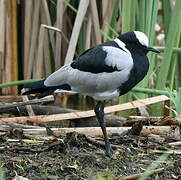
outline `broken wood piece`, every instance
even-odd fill
[[[181,141],[178,141],[174,142],[168,143],[168,145],[173,146],[181,146]]]
[[[25,117],[21,117],[5,118],[1,118],[0,120],[12,122],[18,122],[25,123],[28,121],[34,122],[37,123],[49,122],[66,120],[75,119],[85,118],[90,117],[94,117],[95,115],[94,111],[93,110],[89,110],[87,111],[83,111],[67,113],[62,114],[46,115],[35,116]],[[159,102],[165,101],[169,99],[167,96],[163,95],[159,96],[157,96],[150,98],[139,100],[123,104],[113,105],[114,106],[105,107],[105,114],[111,113],[123,110],[132,109],[147,105],[153,104]],[[1,110],[1,105],[0,108]]]
[[[76,110],[66,108],[62,108],[57,106],[49,105],[31,105],[35,114],[38,115],[44,115],[57,114],[68,113],[76,111]],[[17,116],[19,115],[19,111],[21,112],[24,116],[28,116],[27,110],[26,110],[25,106],[19,106],[19,110],[18,112],[17,108],[15,107],[9,109],[5,109],[1,110],[1,113],[4,113],[13,115]]]
[[[161,120],[163,117],[154,117],[140,116],[130,116],[125,120],[124,125],[125,126],[131,126],[135,123],[141,121],[143,125],[155,125],[156,122]]]
[[[28,139],[7,139],[7,142],[24,142],[30,144],[43,144],[44,142],[44,140]]]
[[[170,100],[165,100],[167,101],[164,101],[163,113],[164,117],[168,117],[170,113],[170,108],[166,108],[169,107],[170,107]]]
[[[6,104],[0,105],[0,113],[1,111],[1,110],[9,108],[17,107],[22,106],[33,104],[37,104],[41,103],[50,102],[54,101],[54,97],[51,95],[52,96],[48,96],[40,99],[36,99],[25,102],[18,102],[11,104]]]
[[[41,26],[50,30],[56,31],[57,32],[62,33],[62,31],[58,28],[51,26],[43,24],[41,24]]]
[[[35,116],[35,114],[33,110],[31,105],[27,105],[25,106],[29,116]],[[28,102],[29,101],[28,96],[24,95],[26,96],[22,96],[23,102]],[[24,93],[25,91],[24,87],[21,91],[21,93]]]
[[[141,174],[135,174],[123,177],[120,179],[127,180],[135,180],[143,176],[144,173],[139,173]],[[156,169],[152,170],[146,172],[150,175],[151,175],[160,173],[164,171],[164,168],[157,168],[159,169]]]
[[[128,127],[129,126],[135,123],[136,122],[141,121],[144,122],[142,123],[147,122],[151,124],[158,125],[179,125],[179,123],[177,119],[178,118],[172,117],[174,118],[170,117],[153,117],[137,116],[129,116],[125,122],[125,125],[126,123]]]
[[[149,117],[149,114],[146,108],[146,106],[140,106],[142,107],[138,107],[139,113],[141,116]]]
[[[16,128],[31,129],[37,129],[41,128],[41,126],[29,125],[25,124],[15,123],[12,124],[12,123],[0,121],[0,129],[4,129],[3,128],[5,129]]]
[[[181,155],[181,150],[162,150],[154,149],[149,151],[153,153],[164,154],[172,154]]]
[[[137,108],[139,107],[146,106],[152,104],[158,103],[159,102],[163,102],[170,99],[171,98],[166,97],[168,96],[162,95],[161,96],[157,96],[149,98],[136,100],[134,101],[122,104],[115,105],[107,107],[105,107],[105,113],[110,113],[124,110]]]
[[[177,118],[173,117],[175,118],[168,117],[164,117],[162,118],[156,122],[155,121],[155,125],[179,125],[179,120],[178,122]]]
[[[28,139],[39,141],[47,141],[56,139],[63,142],[63,139],[59,138],[56,138],[52,136],[45,136],[47,137],[43,136],[37,136],[39,135],[35,136],[28,135],[24,136]]]
[[[154,142],[163,143],[165,140],[165,138],[160,136],[161,135],[153,134],[149,134],[148,137],[148,141]]]
[[[102,132],[100,127],[86,127],[82,128],[51,128],[51,129],[56,136],[65,135],[68,133],[75,132],[79,133],[80,134],[84,134],[95,137],[102,137]],[[173,131],[172,127],[168,126],[143,126],[143,128],[141,132],[142,135],[146,136],[150,134],[156,134],[164,136],[169,136],[170,138],[170,132]],[[41,128],[39,129],[23,129],[24,135],[32,135],[37,136],[35,135],[47,136],[47,132],[46,128]],[[117,134],[121,134],[126,131],[127,131],[132,128],[130,127],[107,127],[107,132],[109,136],[116,133]]]
[[[103,141],[97,140],[89,136],[86,136],[86,139],[91,143],[98,146],[105,146],[105,142]],[[111,144],[111,146],[113,149],[120,148],[122,147],[119,145],[117,145]]]

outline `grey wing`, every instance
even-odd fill
[[[110,88],[114,89],[114,88],[118,87],[128,79],[130,71],[133,65],[133,61],[131,55],[126,52],[110,46],[104,46],[103,45],[102,50],[107,53],[104,59],[104,64],[109,67],[113,69],[117,68],[117,70],[110,72],[102,72],[96,73],[89,71],[85,71],[77,69],[79,68],[74,68],[71,64],[67,65],[64,66],[57,71],[50,75],[45,81],[45,85],[48,86],[56,86],[64,84],[66,84],[70,85],[71,89],[78,92],[85,93],[89,93],[99,91],[99,92],[106,91]],[[90,65],[89,69],[93,69],[93,67],[88,63]]]

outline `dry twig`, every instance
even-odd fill
[[[11,108],[15,107],[28,105],[33,104],[37,104],[41,103],[50,102],[54,101],[54,97],[53,96],[49,96],[41,99],[36,99],[24,102],[18,102],[11,104],[6,104],[0,105],[0,111],[4,109]]]
[[[136,174],[124,177],[123,176],[123,180],[135,180],[139,178],[144,174],[142,173],[138,174]],[[147,172],[151,175],[160,173],[164,171],[164,168],[157,168],[159,169],[155,169]]]

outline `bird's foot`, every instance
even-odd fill
[[[114,153],[112,147],[111,146],[107,148],[106,149],[106,153],[105,151],[106,156],[111,157],[112,157]]]

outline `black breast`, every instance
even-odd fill
[[[148,71],[149,67],[149,63],[148,59],[146,55],[140,55],[136,54],[134,55],[132,54],[134,64],[129,76],[129,79],[119,87],[120,95],[120,96],[128,92],[129,91],[145,77]]]

